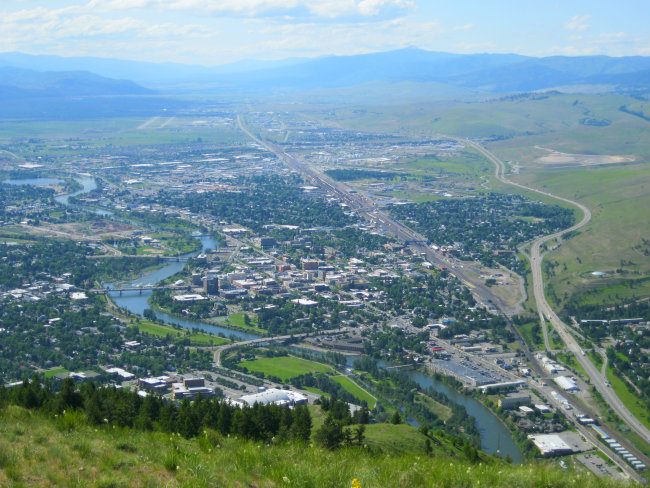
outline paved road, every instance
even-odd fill
[[[303,338],[316,335],[328,335],[343,334],[351,331],[353,329],[347,328],[338,329],[298,334],[259,338],[246,341],[235,342],[218,346],[214,350],[214,362],[216,366],[221,367],[221,353],[230,349],[253,345],[257,345],[275,342],[282,342],[294,338]]]
[[[568,350],[572,352],[587,374],[592,384],[621,419],[646,442],[650,444],[650,430],[643,425],[627,408],[611,388],[605,377],[594,365],[568,330],[567,326],[557,315],[547,301],[544,292],[543,274],[541,268],[544,256],[541,250],[542,245],[549,241],[559,237],[564,233],[580,229],[586,225],[591,219],[591,211],[581,203],[543,191],[528,187],[505,178],[505,165],[500,159],[482,146],[471,141],[463,140],[467,144],[479,151],[495,165],[495,177],[503,183],[540,194],[572,205],[578,208],[584,213],[581,221],[569,228],[559,232],[536,239],[531,246],[530,257],[535,301],[545,330],[545,347],[549,348],[545,319],[550,322],[566,345]]]
[[[547,302],[544,292],[543,276],[541,268],[543,257],[541,246],[545,243],[584,226],[591,220],[591,211],[581,203],[511,181],[505,177],[505,164],[497,157],[481,145],[470,140],[449,137],[460,141],[476,149],[495,165],[495,177],[504,184],[510,185],[570,204],[580,209],[583,213],[582,220],[570,228],[537,239],[532,243],[530,257],[533,280],[534,296],[543,326],[546,349],[551,350],[545,319],[549,320],[569,350],[574,353],[578,361],[587,373],[592,383],[615,412],[641,437],[650,444],[650,431],[636,419],[613,391],[588,357],[583,355],[582,349]],[[291,168],[303,174],[315,184],[332,193],[360,214],[383,225],[387,230],[403,240],[426,241],[424,237],[401,223],[394,220],[386,213],[377,209],[372,201],[363,195],[349,192],[346,186],[317,171],[308,165],[302,163],[279,147],[261,139],[250,132],[238,114],[237,123],[241,130],[258,143],[275,154]],[[457,277],[470,286],[475,294],[487,301],[492,301],[500,310],[505,308],[503,302],[485,287],[468,277],[460,268],[449,270]],[[449,261],[426,245],[420,244],[410,245],[424,253],[429,261],[436,265],[450,267]]]
[[[341,202],[346,204],[359,215],[375,223],[402,241],[409,241],[411,248],[424,254],[429,262],[439,267],[446,267],[455,276],[469,286],[474,295],[485,304],[491,303],[501,310],[515,310],[497,296],[481,281],[471,276],[470,271],[476,276],[481,274],[480,270],[474,269],[472,265],[448,258],[435,251],[428,245],[426,237],[416,232],[400,222],[392,218],[388,213],[378,209],[373,201],[363,194],[350,192],[347,185],[336,181],[285,152],[283,148],[272,143],[261,139],[252,133],[243,123],[242,118],[238,114],[237,119],[238,127],[259,144],[275,154],[292,169],[302,174],[315,185],[334,195]]]

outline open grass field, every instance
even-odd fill
[[[180,330],[168,326],[157,324],[145,319],[140,319],[140,322],[132,321],[131,326],[138,328],[140,332],[163,337],[170,335],[180,340],[189,339],[192,345],[201,346],[221,345],[230,342],[228,339],[196,331]]]
[[[539,325],[539,320],[534,316],[531,321],[517,326],[519,332],[528,346],[532,350],[539,350],[544,348],[544,344],[541,329],[541,325]]]
[[[631,486],[611,479],[599,479],[585,471],[561,470],[551,461],[529,466],[514,466],[487,458],[478,465],[464,460],[459,448],[454,448],[447,439],[440,439],[442,446],[435,446],[432,458],[421,453],[374,454],[355,448],[330,451],[311,445],[294,444],[264,445],[221,436],[211,431],[199,438],[187,440],[181,437],[165,433],[89,427],[82,416],[69,412],[55,421],[13,406],[0,410],[0,486],[166,487],[251,486],[259,487],[350,488],[353,479],[358,479],[362,487],[382,488],[439,486],[472,488],[481,486],[525,488],[543,486],[554,488],[575,487],[596,488]],[[367,436],[410,440],[412,449],[423,444],[423,436],[412,438],[408,426],[368,425]]]
[[[634,416],[642,422],[646,427],[650,428],[650,412],[647,405],[639,399],[636,395],[629,391],[624,380],[619,377],[609,366],[606,372],[607,378],[617,395]]]
[[[371,395],[361,388],[355,383],[346,376],[333,376],[331,379],[342,386],[345,390],[360,400],[365,400],[367,404],[370,409],[374,408],[376,403],[376,399]]]
[[[50,378],[54,377],[54,375],[61,373],[65,373],[69,372],[68,370],[62,367],[56,367],[58,368],[54,368],[47,370],[43,373],[45,378]]]
[[[312,372],[332,373],[335,371],[329,366],[299,358],[288,356],[280,356],[282,357],[264,358],[260,358],[250,361],[244,361],[238,364],[246,368],[250,371],[256,371],[263,372],[267,375],[274,376],[286,381],[297,376]]]
[[[227,144],[240,144],[247,141],[247,137],[232,124],[214,124],[208,119],[199,119],[192,117],[154,118],[123,117],[125,118],[108,118],[77,121],[36,121],[32,120],[18,121],[0,121],[0,142],[9,142],[18,138],[32,138],[32,142],[12,149],[12,153],[19,159],[29,159],[45,153],[58,157],[78,156],[80,149],[100,149],[106,147],[117,147],[186,144],[199,142]],[[33,140],[34,134],[39,134],[38,140]]]
[[[231,314],[226,317],[220,317],[214,320],[210,319],[209,321],[213,321],[215,324],[220,325],[224,324],[231,327],[235,327],[245,329],[249,331],[263,335],[267,335],[269,333],[264,329],[257,327],[258,322],[257,315],[253,313],[246,313],[249,317],[250,322],[247,326],[244,316],[245,312],[237,312]]]
[[[580,201],[592,210],[592,220],[578,235],[564,242],[558,249],[551,252],[546,258],[553,266],[552,272],[546,278],[549,288],[546,295],[558,305],[570,300],[577,300],[585,303],[610,302],[629,297],[648,297],[649,290],[645,281],[650,274],[650,167],[646,165],[628,165],[617,167],[608,167],[568,170],[555,170],[520,175],[519,181]],[[596,276],[591,273],[598,271],[606,272],[606,276]]]
[[[391,423],[372,423],[366,425],[365,438],[365,445],[373,449],[378,450],[393,455],[412,453],[420,454],[423,450],[426,437],[416,428],[407,423],[403,423],[395,425]],[[308,407],[312,416],[313,433],[324,423],[325,416],[319,406],[316,405]],[[459,450],[444,442],[444,449],[450,454],[459,454]]]
[[[415,399],[416,403],[420,403],[424,405],[427,409],[436,414],[441,420],[445,421],[449,419],[452,415],[451,408],[441,403],[436,401],[430,397],[424,394],[420,394]]]

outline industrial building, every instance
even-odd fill
[[[570,445],[565,442],[558,434],[540,434],[538,435],[529,435],[528,438],[533,441],[533,442],[540,451],[543,456],[548,456],[568,454],[574,452]]]
[[[490,372],[478,368],[469,363],[461,361],[452,360],[446,361],[433,361],[430,366],[434,371],[447,376],[451,376],[468,386],[475,387],[480,387],[484,385],[490,385],[504,382],[504,378]]]
[[[232,402],[244,406],[251,406],[257,403],[265,405],[268,404],[274,404],[284,406],[292,406],[306,404],[308,400],[306,396],[294,391],[271,388],[255,394],[242,396],[239,400]]]
[[[529,405],[531,402],[531,396],[526,393],[515,393],[508,395],[504,398],[498,399],[498,406],[505,410],[513,409],[522,405]]]
[[[571,392],[576,392],[581,389],[578,387],[574,378],[567,376],[559,376],[554,378],[554,382],[559,386],[565,390]]]

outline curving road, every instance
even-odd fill
[[[591,211],[581,203],[511,181],[505,177],[505,165],[501,160],[481,145],[471,141],[463,139],[462,141],[476,149],[495,165],[495,176],[500,182],[571,204],[584,212],[581,221],[569,228],[534,240],[531,246],[530,258],[533,282],[534,295],[543,328],[546,349],[550,351],[546,321],[550,322],[566,345],[567,349],[573,353],[589,377],[592,384],[621,419],[646,442],[650,444],[650,430],[643,425],[627,408],[610,387],[603,373],[601,373],[586,355],[575,339],[570,333],[567,326],[557,315],[547,301],[545,296],[542,269],[542,263],[544,255],[541,251],[542,244],[559,237],[567,232],[577,230],[585,226],[591,220]]]
[[[570,228],[539,238],[532,242],[530,257],[533,281],[534,295],[543,328],[546,348],[550,350],[546,319],[551,323],[567,347],[571,351],[587,373],[592,383],[612,409],[646,442],[650,444],[650,431],[633,416],[610,387],[606,379],[597,369],[588,357],[584,356],[582,349],[547,302],[544,292],[543,277],[541,267],[544,256],[540,249],[543,244],[568,232],[580,229],[591,220],[591,211],[581,203],[508,180],[505,176],[505,164],[497,157],[478,143],[465,139],[451,137],[476,149],[495,165],[495,177],[502,183],[513,186],[573,205],[583,212],[582,220]],[[346,187],[298,160],[274,144],[255,136],[244,124],[239,114],[236,121],[240,129],[259,144],[274,153],[292,169],[301,173],[318,186],[332,193],[360,214],[383,225],[387,230],[402,240],[423,241],[425,238],[400,222],[395,221],[387,214],[375,207],[372,201],[363,195],[350,193]],[[426,245],[412,243],[412,247],[424,252],[428,260],[436,265],[450,266],[449,262]],[[503,302],[484,287],[474,282],[474,291],[480,296],[491,299],[499,308],[503,309]],[[473,281],[460,269],[452,269],[452,273],[467,284]]]

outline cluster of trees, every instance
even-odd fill
[[[371,281],[373,290],[385,295],[385,304],[377,305],[385,310],[389,310],[398,315],[411,311],[416,315],[420,315],[424,317],[440,317],[446,315],[461,315],[471,313],[468,309],[473,307],[476,303],[468,288],[462,286],[456,278],[446,273],[428,273],[402,277],[388,281],[377,279]]]
[[[385,244],[392,240],[384,236],[363,231],[355,227],[346,227],[341,229],[334,229],[329,232],[316,232],[311,234],[312,243],[310,247],[329,247],[334,249],[346,258],[350,258],[354,257],[358,258],[363,256],[366,251],[370,251],[383,250]]]
[[[366,408],[356,411],[354,416],[350,414],[348,405],[343,401],[335,397],[329,398],[325,397],[321,397],[318,402],[322,411],[326,416],[323,424],[315,432],[314,439],[322,446],[329,449],[335,449],[343,445],[352,446],[350,445],[364,446],[366,425],[370,420],[369,412]],[[356,426],[352,427],[354,423]]]
[[[260,234],[264,232],[263,226],[270,223],[285,225],[296,225],[302,227],[340,227],[353,223],[354,219],[344,213],[339,205],[319,198],[310,198],[299,188],[305,182],[298,176],[283,177],[275,175],[241,178],[235,182],[241,190],[234,192],[213,192],[181,194],[162,192],[149,203],[164,201],[171,205],[198,213],[209,213],[218,219],[241,224]]]
[[[203,300],[191,302],[180,302],[172,299],[172,295],[170,290],[153,290],[150,300],[152,304],[168,311],[173,314],[179,315],[188,313],[193,316],[199,318],[205,318],[209,316],[214,304],[209,300]]]
[[[429,339],[429,331],[423,331],[417,334],[407,334],[402,328],[393,328],[389,329],[377,330],[368,333],[368,337],[371,341],[364,341],[364,353],[372,357],[379,359],[382,355],[381,350],[386,355],[399,360],[403,357],[407,350],[416,352],[421,354],[425,352],[425,346],[421,343]]]
[[[576,301],[568,302],[564,307],[564,319],[569,322],[572,315],[578,320],[590,319],[601,320],[614,320],[630,318],[644,318],[650,321],[650,303],[646,300],[634,301],[628,302],[621,302],[605,306],[601,304],[582,304]]]
[[[71,379],[64,380],[60,392],[54,392],[47,383],[43,386],[35,376],[31,381],[25,380],[22,385],[0,392],[0,399],[4,398],[9,402],[30,409],[40,410],[53,416],[60,415],[65,411],[77,410],[84,413],[90,425],[113,425],[141,429],[178,433],[187,438],[195,437],[208,427],[225,435],[233,435],[247,439],[267,442],[271,441],[290,440],[305,442],[310,439],[312,423],[311,416],[306,406],[297,406],[292,409],[271,404],[240,408],[222,400],[198,398],[192,402],[185,400],[179,405],[154,396],[140,397],[134,392],[122,389],[96,387],[92,382],[84,383],[79,390]]]
[[[517,195],[489,194],[483,197],[459,199],[448,199],[416,204],[395,206],[391,207],[391,214],[400,220],[415,224],[416,229],[437,245],[453,247],[451,253],[460,258],[477,260],[486,265],[492,267],[501,264],[518,272],[524,272],[524,263],[519,260],[516,252],[517,246],[538,236],[551,233],[570,227],[574,221],[574,211],[557,206],[538,203]]]
[[[183,235],[168,234],[158,235],[154,234],[152,237],[160,241],[163,248],[163,255],[181,255],[201,250],[201,242],[197,239],[188,234]],[[116,238],[114,239],[106,239],[105,242],[112,245],[120,250],[123,254],[134,255],[138,254],[138,250],[149,245],[136,238]]]
[[[282,335],[338,328],[341,324],[341,310],[347,310],[346,319],[355,321],[359,323],[368,323],[376,319],[372,313],[361,309],[349,309],[345,306],[318,296],[312,298],[318,302],[317,306],[307,308],[303,306],[284,299],[276,299],[260,296],[253,298],[248,297],[238,302],[244,310],[257,309],[257,316],[258,320],[256,326],[265,330],[274,335]],[[263,308],[268,304],[275,305],[275,308]]]
[[[190,232],[198,229],[197,226],[187,220],[163,213],[149,212],[134,210],[120,210],[113,208],[112,211],[114,215],[121,218],[138,224],[142,224],[155,230],[167,230],[177,232]],[[158,204],[163,200],[149,201],[146,203],[154,203]]]
[[[1,304],[0,323],[0,375],[0,381],[14,381],[23,377],[25,373],[36,368],[62,367],[72,371],[92,369],[100,361],[109,361],[117,366],[146,374],[159,375],[171,367],[179,369],[205,369],[213,363],[209,351],[184,346],[176,343],[176,336],[163,337],[140,333],[136,327],[123,328],[118,320],[106,313],[101,297],[89,298],[82,307],[64,297],[51,294],[38,302],[6,302]],[[133,352],[124,348],[124,342],[133,340],[142,343],[141,349]],[[54,318],[60,319],[50,324],[49,320]]]
[[[26,219],[39,220],[47,215],[48,210],[55,208],[54,193],[54,189],[41,188],[30,185],[13,185],[2,183],[2,178],[0,175],[0,221],[11,223],[16,223]]]
[[[569,302],[565,305],[564,310],[567,322],[572,315],[577,320],[594,320],[603,322],[591,322],[581,325],[581,332],[597,343],[610,337],[616,341],[613,347],[607,349],[608,362],[624,381],[632,393],[642,398],[646,403],[650,403],[650,361],[646,352],[650,347],[650,332],[646,329],[627,326],[616,321],[623,319],[641,318],[645,320],[650,320],[650,303],[646,300],[622,302],[607,306],[600,304],[582,304],[574,302]]]
[[[92,285],[96,280],[113,281],[156,264],[157,258],[92,259],[87,257],[94,254],[94,249],[87,245],[64,239],[53,239],[30,237],[32,241],[29,246],[14,246],[0,245],[0,286],[9,289],[19,287],[33,280],[39,280],[45,283],[51,283],[53,278],[60,277],[65,273],[70,273],[69,282],[74,285],[80,287]]]
[[[647,329],[643,330],[634,331],[627,326],[622,332],[623,339],[616,343],[614,347],[607,348],[607,356],[610,364],[613,368],[622,378],[627,379],[625,383],[629,391],[642,398],[646,405],[650,404],[650,361],[646,352],[650,347],[650,333]]]
[[[366,408],[368,403],[364,400],[360,400],[346,390],[339,384],[323,373],[307,373],[291,379],[291,384],[300,388],[309,387],[313,387],[330,394],[346,402],[361,405]]]
[[[403,409],[403,415],[416,419],[423,425],[446,432],[455,436],[460,436],[475,445],[479,445],[480,435],[473,418],[469,416],[463,406],[451,402],[445,394],[431,389],[424,392],[418,383],[402,372],[388,370],[381,368],[374,359],[364,356],[354,362],[354,368],[368,373],[373,380],[374,387],[378,395]],[[450,408],[452,412],[451,418],[444,421],[422,403],[416,400],[419,396],[425,394]],[[397,420],[394,413],[391,421]]]

